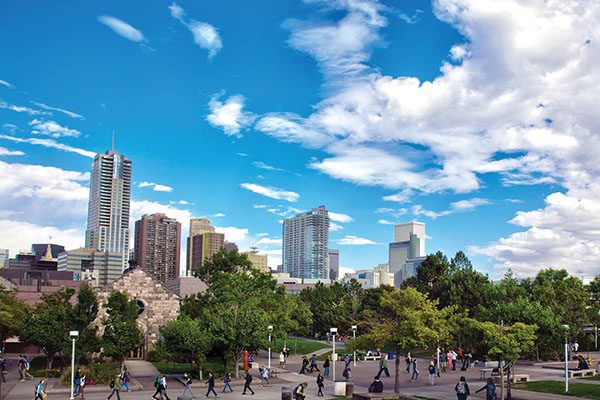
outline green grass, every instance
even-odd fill
[[[569,393],[564,394],[564,382],[558,381],[537,381],[535,382],[529,382],[515,385],[515,389],[519,389],[545,393],[557,394],[562,395],[567,395],[592,399],[600,399],[600,386],[592,384],[573,383],[569,382]]]
[[[600,375],[598,375],[591,377],[586,377],[581,379],[588,380],[600,380]]]
[[[186,372],[191,373],[193,377],[198,377],[198,369],[196,365],[185,363],[159,362],[153,362],[153,365],[158,369],[160,373],[182,375]],[[225,370],[221,357],[210,357],[203,363],[203,373],[205,376],[208,372],[212,372],[217,377],[224,376]],[[233,366],[229,364],[230,373]]]
[[[290,354],[302,354],[300,355],[310,354],[318,350],[319,350],[331,347],[324,342],[315,342],[302,339],[288,338],[287,340],[281,339],[276,339],[273,346],[272,350],[275,354],[279,353],[282,349],[285,343],[290,350]]]

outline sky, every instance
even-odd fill
[[[14,254],[36,242],[52,241],[73,249],[84,245],[90,168],[94,154],[110,149],[113,131],[117,150],[133,161],[132,223],[146,213],[162,212],[181,221],[186,236],[190,217],[206,217],[243,251],[254,245],[268,257],[271,268],[281,263],[282,220],[320,205],[326,206],[331,216],[330,247],[339,249],[342,271],[367,269],[387,261],[394,223],[416,220],[426,223],[428,253],[441,251],[450,256],[463,249],[477,269],[497,279],[510,267],[520,277],[535,275],[542,268],[565,268],[577,276],[588,277],[600,273],[600,91],[600,3],[596,1],[542,0],[376,0],[153,1],[66,2],[3,2],[0,8],[0,246]]]

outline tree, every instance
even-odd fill
[[[319,281],[313,288],[306,288],[300,294],[300,299],[307,305],[311,312],[313,317],[312,322],[314,331],[322,334],[329,331],[330,327],[337,327],[341,330],[347,330],[353,324],[351,307],[353,302],[348,300],[348,296],[345,286],[336,281],[328,287]]]
[[[160,329],[161,339],[158,346],[167,353],[171,359],[180,362],[190,362],[194,363],[198,366],[200,379],[202,379],[202,365],[205,360],[207,353],[211,350],[213,339],[210,334],[210,330],[203,324],[202,320],[192,318],[184,316],[176,320],[170,321]]]
[[[32,314],[28,315],[24,323],[24,328],[21,333],[21,340],[38,346],[47,357],[47,368],[51,369],[56,354],[68,348],[70,342],[69,335],[69,331],[73,329],[72,320],[72,308],[70,300],[74,293],[74,289],[64,289],[56,292],[44,294],[41,302],[37,304]]]
[[[142,344],[142,335],[137,323],[138,312],[138,308],[134,300],[130,300],[126,294],[118,291],[113,291],[109,296],[104,306],[108,315],[103,321],[105,327],[102,338],[103,354],[116,360],[122,365],[126,356]]]
[[[438,302],[429,300],[426,295],[413,288],[408,288],[397,291],[386,292],[382,295],[379,320],[370,321],[373,325],[371,331],[350,341],[349,347],[353,349],[364,349],[374,346],[381,349],[387,346],[393,346],[396,358],[395,367],[395,393],[399,393],[400,385],[400,353],[409,351],[416,348],[426,348],[433,345],[443,344],[450,340],[456,327],[454,320],[454,307],[449,307],[438,309]]]
[[[221,249],[209,259],[205,260],[204,264],[194,273],[195,276],[201,279],[209,285],[212,277],[219,272],[229,273],[244,272],[253,269],[253,265],[246,254],[242,254],[235,251],[228,252],[223,249]]]
[[[0,286],[0,346],[3,350],[5,341],[12,336],[18,336],[21,334],[23,327],[23,322],[28,318],[29,310],[26,304],[15,296],[14,292],[5,291],[4,292]]]
[[[436,298],[435,294],[440,281],[448,272],[450,268],[450,265],[446,256],[440,250],[437,253],[428,255],[424,261],[416,268],[416,276],[408,279],[404,282],[403,287],[413,287],[420,291],[420,292],[430,294],[430,298]]]
[[[100,350],[100,342],[97,336],[97,327],[92,323],[95,321],[98,311],[98,304],[97,297],[93,290],[87,283],[83,283],[80,288],[77,297],[77,302],[72,309],[71,316],[73,329],[79,331],[78,350],[82,353],[96,352]]]

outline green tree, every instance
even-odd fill
[[[102,338],[103,354],[116,360],[122,365],[125,358],[129,353],[139,347],[142,343],[142,335],[139,327],[137,323],[138,312],[138,308],[134,300],[130,300],[126,294],[118,291],[112,291],[104,305],[109,316],[103,319],[104,331]]]
[[[426,294],[420,292],[413,288],[408,288],[384,293],[381,298],[380,313],[377,320],[369,321],[374,326],[369,332],[350,341],[349,347],[353,349],[364,349],[374,346],[381,349],[387,346],[393,346],[396,358],[395,369],[395,393],[399,393],[400,385],[400,353],[409,351],[416,348],[425,348],[447,343],[451,338],[456,329],[454,314],[454,307],[449,307],[438,309],[438,302],[429,300]]]
[[[431,298],[436,298],[436,292],[440,281],[448,272],[450,268],[450,264],[446,256],[439,250],[437,253],[428,255],[424,261],[416,268],[416,276],[408,279],[404,282],[403,287],[413,287],[423,293],[432,294]]]
[[[353,323],[352,312],[352,308],[353,302],[347,292],[346,287],[338,282],[335,282],[327,288],[322,282],[318,282],[313,288],[306,288],[300,294],[300,299],[307,305],[311,312],[313,317],[312,321],[314,332],[322,334],[328,332],[331,327],[338,327],[341,331],[348,330]]]
[[[79,337],[77,345],[78,350],[82,353],[88,353],[100,351],[100,341],[97,336],[97,328],[94,322],[98,312],[98,302],[97,297],[94,291],[87,283],[83,283],[81,286],[77,295],[77,301],[72,309],[71,316],[73,329],[79,331]]]
[[[73,329],[72,320],[72,308],[70,300],[74,293],[74,289],[64,289],[56,292],[44,294],[32,313],[27,316],[23,326],[27,328],[22,330],[20,337],[22,341],[38,346],[47,357],[47,368],[51,369],[56,354],[68,348],[70,343],[69,335],[69,331]]]
[[[23,325],[22,323],[27,319],[30,311],[26,304],[15,296],[14,292],[3,291],[1,286],[0,289],[0,346],[4,349],[4,344],[7,339],[13,336],[18,336],[22,333]]]
[[[213,339],[210,334],[210,330],[205,326],[202,320],[185,317],[178,318],[180,319],[170,321],[160,329],[161,339],[158,346],[167,353],[171,359],[180,362],[194,363],[198,366],[200,379],[202,379],[202,366],[207,354],[212,348]]]
[[[195,276],[201,279],[208,284],[210,284],[212,278],[217,272],[232,273],[248,271],[253,269],[253,265],[246,254],[242,254],[235,251],[228,252],[223,249],[216,253],[209,259],[205,260],[204,264],[194,273]]]

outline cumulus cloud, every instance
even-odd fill
[[[0,156],[20,156],[25,155],[25,153],[21,151],[13,151],[6,148],[0,146]]]
[[[49,136],[54,138],[67,137],[78,137],[82,134],[80,131],[63,126],[52,120],[46,120],[34,119],[29,122],[29,124],[32,128],[31,133],[35,135],[42,135]]]
[[[330,232],[333,232],[342,230],[344,227],[341,225],[337,224],[333,222],[330,222],[329,229]]]
[[[380,244],[365,238],[349,235],[335,241],[336,242],[340,245],[373,245]]]
[[[379,224],[386,225],[394,225],[394,222],[389,221],[384,219],[379,219],[378,222]]]
[[[400,202],[400,203],[409,202],[414,193],[413,189],[407,188],[395,194],[389,195],[384,196],[383,199],[385,201]]]
[[[298,193],[277,188],[273,187],[260,185],[251,183],[242,183],[240,186],[248,190],[261,195],[275,199],[280,200],[284,200],[290,202],[295,202],[301,197]]]
[[[98,17],[99,22],[105,25],[118,35],[127,39],[134,42],[142,42],[146,41],[143,33],[128,23],[118,18],[111,16],[107,15],[103,15]]]
[[[138,187],[142,188],[149,187],[147,188],[152,188],[152,190],[160,192],[172,192],[173,188],[169,186],[155,183],[153,182],[149,182],[145,181],[138,184]]]
[[[411,212],[415,215],[422,215],[434,219],[452,214],[459,212],[464,212],[471,211],[480,206],[485,205],[492,204],[489,200],[481,198],[471,198],[473,199],[468,199],[452,202],[449,209],[443,211],[437,212],[425,209],[422,205],[415,205],[411,208]]]
[[[208,58],[211,59],[220,51],[223,46],[222,40],[217,29],[212,25],[205,22],[202,22],[191,19],[187,21],[185,19],[186,14],[182,7],[175,3],[172,3],[168,8],[172,16],[178,20],[189,29],[193,36],[195,44],[204,49],[208,50]]]
[[[83,230],[79,228],[62,228],[54,226],[42,225],[25,221],[9,219],[0,219],[0,238],[3,248],[9,249],[11,257],[19,253],[20,249],[29,249],[32,243],[47,243],[48,237],[52,237],[52,242],[64,245],[66,249],[74,249],[84,246],[85,234]]]
[[[42,146],[44,147],[57,149],[62,151],[69,152],[81,155],[86,157],[93,158],[95,157],[96,153],[91,151],[63,144],[51,139],[25,138],[27,139],[6,135],[0,135],[0,139],[3,139],[19,143],[25,143]]]
[[[352,217],[346,214],[341,213],[337,213],[330,211],[328,211],[328,213],[330,220],[342,223],[347,223],[355,221]]]
[[[242,137],[241,130],[252,124],[255,118],[253,114],[248,112],[243,111],[245,99],[240,95],[231,96],[223,102],[219,100],[220,95],[213,96],[208,104],[210,111],[206,119],[213,126],[222,129],[228,135],[238,137]]]

